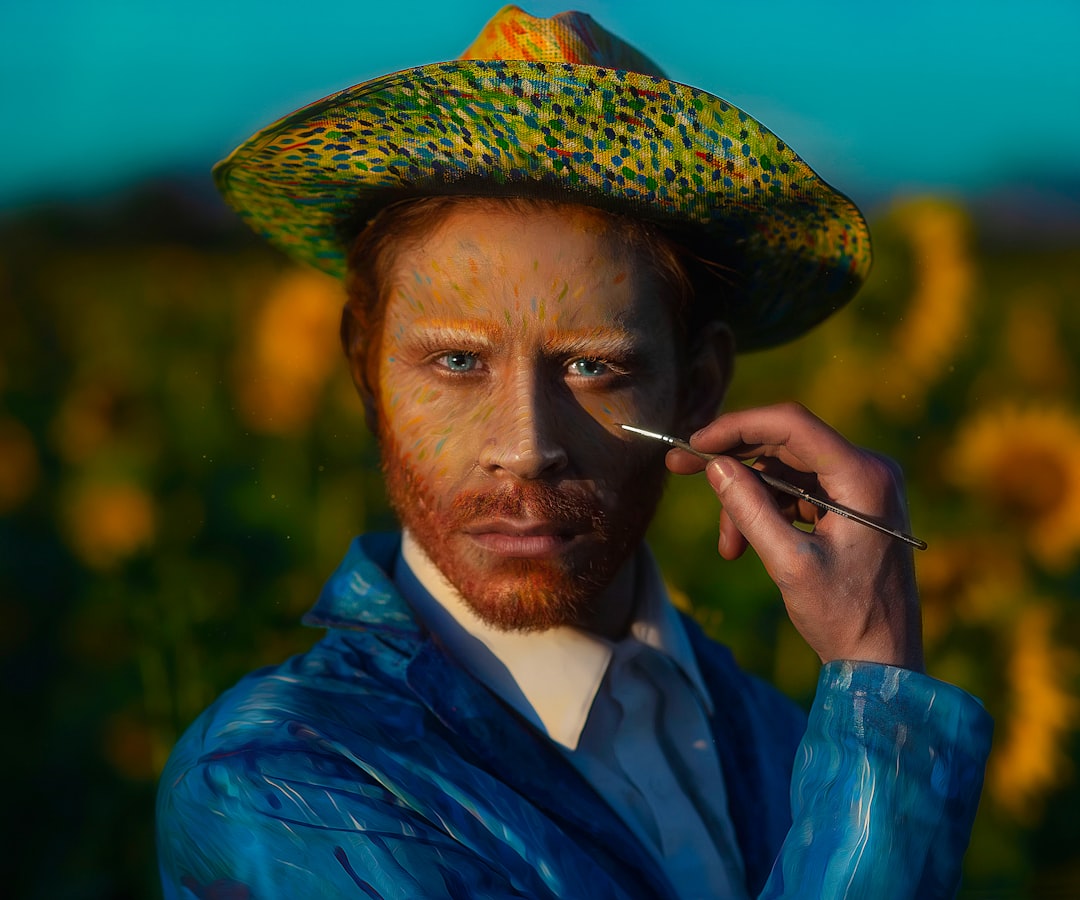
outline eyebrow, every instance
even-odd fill
[[[640,347],[640,338],[635,332],[619,328],[596,327],[598,328],[559,332],[546,342],[547,351],[557,354],[574,354],[623,357],[633,355]]]
[[[640,346],[640,335],[634,331],[619,327],[598,326],[593,328],[569,330],[557,330],[544,343],[546,352],[558,355],[578,353],[584,355],[611,356],[628,356],[634,354]],[[410,329],[417,337],[427,342],[437,342],[446,346],[468,346],[480,343],[491,346],[505,342],[507,327],[494,321],[419,319]]]
[[[470,343],[483,342],[489,344],[497,343],[503,328],[493,322],[466,320],[420,319],[414,323],[410,330],[428,340],[436,340],[450,346],[456,343]]]

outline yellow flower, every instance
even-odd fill
[[[909,240],[914,262],[915,288],[900,324],[891,337],[891,348],[883,359],[883,369],[890,374],[876,385],[875,399],[878,406],[891,413],[913,415],[919,408],[926,390],[942,373],[962,341],[969,319],[975,275],[969,250],[968,219],[961,209],[943,200],[926,198],[906,204],[896,211],[895,220]]]
[[[1018,529],[1033,557],[1050,570],[1066,568],[1080,546],[1080,420],[1064,408],[1045,407],[1040,409],[1008,405],[980,413],[962,425],[946,469],[953,481],[988,502],[1002,520]]]
[[[1003,340],[1003,363],[1008,377],[1029,387],[1050,394],[1066,391],[1075,376],[1074,367],[1063,347],[1061,322],[1054,305],[1054,296],[1052,292],[1038,285],[1027,285],[1007,298],[1008,317],[1002,330]]]
[[[969,247],[969,222],[964,210],[942,199],[926,198],[898,203],[881,222],[884,232],[894,232],[910,256],[911,293],[903,294],[897,286],[905,281],[899,270],[889,273],[890,256],[881,261],[882,272],[875,272],[880,318],[860,319],[858,315],[836,315],[800,344],[785,348],[775,363],[790,368],[793,353],[802,353],[801,364],[809,374],[805,394],[809,406],[829,421],[843,426],[857,421],[862,410],[871,403],[895,420],[909,421],[919,414],[927,390],[946,372],[957,348],[963,345],[971,311],[976,267]],[[895,320],[898,324],[882,333],[881,323]]]
[[[942,538],[935,540],[918,561],[918,577],[922,602],[925,640],[929,648],[947,639],[956,625],[1004,627],[1011,630],[1011,624],[1028,591],[1019,557],[1004,539],[994,536],[970,536],[956,539]]]
[[[1072,649],[1054,645],[1052,638],[1055,625],[1053,609],[1042,604],[1024,607],[1015,626],[1011,657],[1008,666],[1008,679],[1013,707],[988,765],[988,786],[996,801],[1019,820],[1031,821],[1037,816],[1040,798],[1070,775],[1071,765],[1065,745],[1068,734],[1080,720],[1080,703],[1069,691],[1067,685],[1077,672],[1080,656]]]
[[[90,567],[108,570],[152,542],[156,531],[156,516],[152,498],[141,488],[131,483],[91,483],[76,489],[67,504],[65,515],[69,540],[76,554]]]
[[[84,462],[112,438],[116,429],[115,425],[117,397],[111,389],[101,383],[88,383],[77,386],[66,398],[52,423],[52,442],[60,456],[69,463]]]
[[[0,516],[11,512],[24,502],[34,492],[40,477],[40,464],[37,450],[32,434],[21,422],[9,417],[0,417],[0,471]]]
[[[851,320],[837,317],[824,326],[817,336],[826,352],[813,361],[804,364],[809,373],[809,380],[806,390],[806,402],[815,413],[842,430],[852,427],[859,421],[863,409],[874,393],[878,384],[889,375],[881,370],[873,349],[861,347],[860,336],[850,325]]]
[[[102,753],[111,765],[124,776],[134,781],[152,781],[159,776],[168,754],[168,746],[161,736],[143,718],[132,712],[116,712],[106,721],[102,738]]]
[[[261,432],[282,434],[294,432],[307,424],[313,414],[321,390],[330,374],[344,364],[338,341],[338,326],[343,299],[340,283],[314,270],[294,270],[281,277],[251,323],[247,344],[242,348],[234,379],[241,415],[252,428]]]

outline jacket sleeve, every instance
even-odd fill
[[[375,782],[339,778],[325,770],[312,778],[323,762],[332,769],[333,760],[299,759],[243,751],[200,761],[188,769],[167,771],[159,793],[157,816],[159,865],[165,900],[265,900],[306,897],[407,898],[513,898],[525,896],[494,865],[458,845],[448,833],[406,807]]]
[[[878,900],[931,900],[954,897],[979,798],[993,722],[977,701],[959,688],[908,670],[875,664],[837,661],[823,667],[806,731],[796,756],[791,785],[792,825],[761,897],[770,898],[806,896],[807,885],[813,885],[814,897]]]

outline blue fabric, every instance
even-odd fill
[[[180,740],[162,777],[156,819],[165,898],[379,897],[384,898],[658,898],[675,896],[648,852],[550,743],[446,656],[418,625],[386,574],[397,552],[396,535],[359,538],[305,621],[330,628],[326,637],[307,653],[248,676],[204,713]],[[752,892],[767,897],[931,898],[953,896],[980,790],[992,726],[977,701],[955,688],[911,672],[878,665],[834,663],[824,667],[810,720],[768,685],[739,671],[728,652],[687,621],[692,646],[717,707],[712,728],[725,774],[730,809]]]

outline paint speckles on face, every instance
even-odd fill
[[[442,393],[438,388],[428,385],[419,385],[413,393],[413,400],[418,404],[427,404],[438,400]]]
[[[530,610],[559,608],[566,620],[586,624],[595,599],[639,543],[657,502],[664,477],[662,454],[643,442],[628,441],[616,421],[647,422],[658,428],[671,428],[678,405],[674,327],[664,302],[640,287],[651,282],[641,263],[607,238],[603,214],[574,207],[555,207],[529,214],[466,203],[449,213],[427,238],[399,255],[394,283],[409,283],[409,291],[393,291],[385,311],[379,370],[380,421],[390,497],[404,524],[478,612],[516,609],[516,627],[530,627]],[[506,538],[524,529],[536,538],[529,543]],[[532,549],[518,556],[518,544]]]

